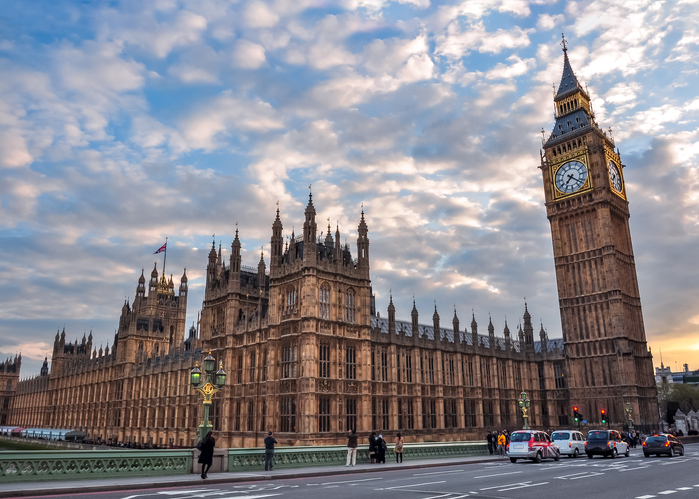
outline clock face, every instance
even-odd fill
[[[585,183],[587,179],[588,173],[586,166],[581,161],[569,161],[561,166],[557,171],[555,175],[555,184],[559,191],[566,194],[574,193],[580,189]]]
[[[612,188],[617,192],[621,193],[622,189],[622,185],[621,174],[619,169],[615,162],[610,160],[608,164],[609,175]]]

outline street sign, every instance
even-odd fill
[[[582,422],[583,424],[587,424],[587,420],[583,420]]]

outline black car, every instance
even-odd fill
[[[629,458],[629,446],[622,438],[619,432],[615,430],[592,430],[588,432],[587,440],[585,443],[585,451],[589,459],[596,455],[601,455],[605,457],[609,457],[616,458],[619,454]]]
[[[647,437],[643,444],[643,452],[645,457],[649,457],[652,453],[659,457],[662,454],[666,454],[671,457],[678,455],[683,456],[684,454],[684,445],[675,437],[668,434],[657,434]]]

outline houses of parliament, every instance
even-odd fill
[[[629,225],[629,209],[620,154],[613,141],[596,123],[589,96],[572,71],[564,42],[563,75],[555,97],[555,127],[543,146],[540,166],[552,236],[563,338],[550,340],[542,326],[536,334],[525,302],[521,322],[512,333],[507,325],[496,335],[492,320],[480,330],[473,313],[466,327],[455,313],[441,318],[436,306],[429,320],[421,319],[413,301],[408,320],[399,320],[391,296],[385,313],[377,312],[371,285],[369,228],[361,211],[355,251],[342,244],[339,228],[320,239],[312,194],[305,209],[302,234],[285,239],[279,208],[271,226],[270,262],[261,257],[257,269],[241,266],[241,244],[237,228],[227,262],[214,242],[208,255],[205,293],[198,328],[185,326],[188,286],[186,270],[178,285],[156,268],[139,278],[133,303],[124,302],[112,348],[95,350],[91,335],[70,342],[64,330],[56,333],[50,367],[47,358],[39,376],[19,381],[19,358],[0,365],[0,387],[5,389],[0,417],[11,426],[81,429],[94,439],[174,446],[193,446],[203,414],[201,398],[190,385],[190,371],[209,351],[229,372],[225,387],[213,397],[210,419],[222,447],[259,447],[266,432],[271,430],[282,445],[344,444],[347,430],[403,433],[408,441],[437,441],[483,439],[484,430],[521,427],[520,393],[525,390],[530,400],[529,423],[536,428],[571,427],[573,405],[594,425],[605,408],[612,424],[621,428],[632,417],[637,425],[655,426],[659,418],[651,354],[647,348]]]

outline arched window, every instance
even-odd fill
[[[144,347],[143,342],[139,342],[138,348],[138,352],[143,352]]]
[[[347,290],[345,303],[346,307],[346,321],[349,323],[355,323],[355,295],[352,289]]]
[[[286,303],[286,307],[288,313],[296,309],[297,299],[297,294],[296,289],[292,287],[287,290]]]
[[[319,300],[320,304],[320,317],[323,319],[330,319],[330,286],[326,283],[322,285],[321,284]]]

